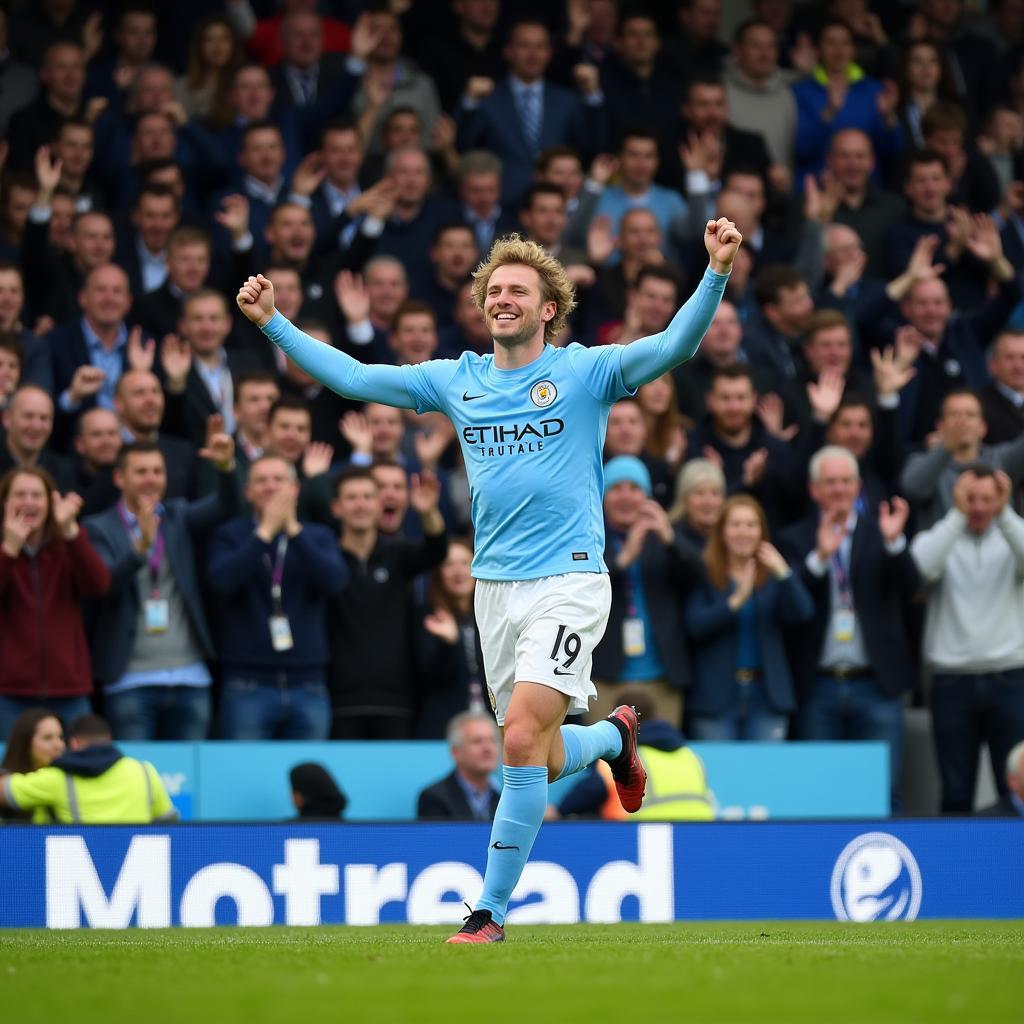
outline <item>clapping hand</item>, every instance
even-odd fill
[[[135,325],[128,334],[127,355],[129,367],[135,371],[143,371],[152,372],[156,351],[155,340],[151,338],[143,342],[141,326]]]
[[[24,514],[14,509],[14,504],[9,498],[5,505],[3,529],[3,549],[10,557],[15,558],[20,554],[22,548],[27,541],[32,531]]]
[[[220,414],[213,414],[206,419],[206,441],[205,446],[197,452],[199,457],[212,463],[219,472],[230,472],[234,467],[234,439],[224,429],[224,420]]]
[[[83,505],[83,499],[76,493],[70,492],[62,497],[57,491],[52,491],[51,501],[54,520],[63,539],[67,541],[73,540],[77,535],[79,530],[77,519]]]
[[[839,549],[846,534],[846,513],[833,511],[822,515],[818,526],[816,542],[816,549],[819,559],[823,562],[828,562]]]
[[[824,370],[819,374],[817,382],[811,381],[807,386],[807,392],[813,416],[820,422],[828,422],[835,413],[841,403],[845,387],[845,376],[836,370]]]
[[[767,571],[780,580],[789,574],[790,568],[785,559],[775,547],[767,541],[762,541],[756,553],[756,561],[764,566]]]
[[[427,632],[447,643],[453,645],[457,643],[459,638],[458,624],[451,612],[446,609],[438,608],[424,618],[423,624]]]
[[[334,286],[335,297],[348,325],[353,325],[362,323],[368,319],[370,308],[369,296],[361,276],[349,270],[341,270],[335,279]]]
[[[766,448],[762,447],[752,452],[744,461],[742,467],[742,482],[744,487],[753,488],[760,483],[765,473],[769,453]]]
[[[916,374],[916,370],[912,363],[898,359],[893,346],[888,346],[882,351],[871,349],[870,356],[873,367],[875,387],[879,397],[897,395]]]
[[[763,425],[770,435],[787,443],[793,439],[799,431],[799,424],[793,424],[788,427],[784,427],[784,405],[779,395],[770,391],[759,399],[757,407],[757,414]]]
[[[185,390],[187,380],[191,367],[192,357],[191,348],[188,342],[174,334],[169,334],[164,337],[161,347],[160,357],[169,393],[179,394]]]
[[[890,502],[884,501],[880,503],[878,511],[878,525],[884,541],[888,544],[894,543],[903,532],[909,515],[909,506],[906,500],[899,496],[894,496]]]
[[[303,475],[308,479],[324,474],[330,469],[334,455],[334,448],[329,444],[322,442],[311,442],[307,447],[303,456],[302,465]]]
[[[434,472],[426,471],[416,474],[412,474],[410,481],[410,504],[421,517],[425,517],[438,510],[441,492],[440,482]]]

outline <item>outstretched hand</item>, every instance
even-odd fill
[[[261,327],[265,325],[273,317],[275,310],[273,284],[262,274],[250,277],[243,283],[236,297],[236,303],[247,319]]]

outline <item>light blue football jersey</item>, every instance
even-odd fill
[[[632,393],[623,383],[620,345],[588,349],[573,343],[564,349],[547,345],[540,356],[527,366],[511,370],[497,369],[492,355],[465,354],[458,360],[438,360],[402,367],[408,392],[416,399],[418,412],[443,411],[455,426],[463,452],[471,490],[476,549],[471,570],[476,578],[491,580],[524,580],[572,572],[605,572],[602,455],[610,404]]]

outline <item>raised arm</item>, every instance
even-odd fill
[[[273,286],[263,274],[248,278],[239,290],[236,301],[243,314],[260,328],[268,338],[314,378],[342,396],[362,401],[371,401],[400,408],[417,408],[416,400],[408,389],[401,367],[382,365],[364,365],[342,351],[320,342],[301,331],[275,309]]]
[[[665,330],[659,334],[640,339],[626,346],[622,354],[623,380],[628,388],[633,389],[651,381],[693,356],[711,322],[721,300],[731,267],[742,238],[734,224],[723,217],[716,221],[710,220],[706,224],[704,238],[709,255],[709,266],[697,289],[676,314]]]

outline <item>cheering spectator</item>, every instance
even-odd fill
[[[224,524],[211,537],[207,559],[207,586],[225,599],[220,617],[218,653],[225,673],[219,722],[225,739],[265,740],[277,738],[293,740],[326,739],[330,728],[330,707],[325,680],[328,653],[325,620],[328,596],[340,593],[348,581],[348,570],[340,556],[333,534],[325,527],[298,520],[299,485],[293,464],[275,456],[262,456],[250,465],[246,495],[254,514]]]
[[[877,153],[883,157],[895,155],[902,147],[902,135],[896,113],[898,90],[892,81],[879,82],[865,75],[863,69],[854,62],[855,50],[852,32],[844,22],[827,20],[817,32],[818,63],[810,77],[793,85],[798,111],[796,143],[797,175],[816,174],[823,168],[830,141],[836,131],[846,128],[858,128],[870,137]]]
[[[157,12],[141,3],[130,3],[122,6],[113,26],[114,52],[111,59],[95,59],[90,62],[87,78],[87,95],[105,98],[110,103],[121,104],[138,75],[152,60],[157,40]]]
[[[191,503],[180,498],[165,500],[167,475],[163,455],[154,443],[135,442],[120,449],[114,479],[122,496],[115,506],[84,523],[112,575],[112,586],[97,608],[92,647],[94,675],[104,685],[106,709],[118,738],[128,740],[200,740],[207,737],[210,715],[210,673],[203,659],[213,656],[214,650],[202,603],[193,538],[231,516],[237,508],[233,442],[229,434],[213,434],[199,455],[217,465],[219,486],[215,494]]]
[[[599,695],[588,713],[588,720],[600,721],[621,702],[621,690],[629,684],[640,684],[650,695],[659,717],[677,726],[681,725],[683,691],[690,683],[689,655],[679,626],[685,594],[703,573],[698,551],[676,534],[663,507],[651,499],[651,477],[641,460],[627,455],[611,459],[606,465],[604,507],[606,526],[605,561],[609,569],[612,591],[611,611],[605,636],[594,652],[593,673]]]
[[[963,470],[955,484],[952,509],[930,529],[913,538],[912,554],[929,589],[924,649],[925,662],[932,675],[932,720],[942,785],[942,812],[964,814],[972,810],[980,746],[987,742],[999,796],[1005,799],[1010,794],[1001,770],[1012,747],[1024,738],[1024,647],[1020,626],[1024,612],[1024,522],[1008,505],[1013,485],[1007,475],[980,464]]]
[[[1005,472],[1014,486],[1024,477],[1024,434],[1020,434],[1015,440],[996,445],[983,444],[987,429],[981,404],[975,393],[968,390],[956,390],[948,393],[942,404],[936,441],[928,451],[912,454],[905,464],[901,478],[903,493],[919,509],[919,527],[931,526],[942,518],[952,506],[955,487],[965,467],[978,464]]]
[[[714,460],[698,458],[687,463],[678,475],[674,501],[668,512],[669,518],[677,532],[697,550],[703,550],[717,523],[726,497],[726,481],[721,468]]]
[[[432,272],[431,278],[418,280],[411,292],[413,298],[426,303],[433,312],[437,326],[443,328],[451,324],[458,287],[469,274],[479,259],[475,234],[469,225],[458,222],[449,222],[438,227],[428,254]]]
[[[549,182],[536,181],[526,189],[520,201],[519,220],[525,232],[525,236],[544,246],[550,254],[563,263],[570,278],[580,289],[594,282],[594,269],[587,266],[587,254],[581,249],[575,249],[565,243],[565,232],[567,221],[565,195],[561,188]]]
[[[88,698],[94,688],[82,616],[82,600],[102,597],[111,583],[110,573],[76,520],[83,501],[73,492],[61,497],[52,478],[43,468],[27,467],[8,471],[0,481],[0,504],[3,516],[3,540],[0,546],[0,616],[4,624],[0,645],[0,733],[7,736],[20,713],[43,702],[57,715],[68,721],[91,710]]]
[[[500,158],[503,168],[503,202],[513,206],[531,178],[535,159],[546,146],[565,142],[590,155],[603,150],[607,134],[607,121],[597,68],[588,63],[574,66],[574,76],[582,96],[545,79],[552,55],[550,33],[543,21],[524,19],[517,22],[510,31],[505,51],[509,76],[496,84],[492,78],[478,77],[468,79],[457,117],[457,149],[489,148]]]
[[[784,740],[788,717],[796,708],[794,688],[784,648],[782,626],[809,621],[814,612],[812,601],[801,581],[770,542],[764,510],[754,499],[740,495],[727,500],[704,552],[708,575],[686,602],[685,623],[693,645],[693,684],[687,698],[689,729],[697,740]]]
[[[473,554],[471,544],[453,538],[449,543],[446,558],[431,574],[428,595],[429,612],[423,620],[423,628],[432,640],[425,677],[425,692],[421,695],[416,727],[416,738],[438,739],[444,736],[447,725],[455,715],[467,711],[483,714],[488,707],[479,634],[476,624],[473,605],[475,582],[470,570]],[[393,476],[395,467],[375,466],[372,471],[381,491],[382,507],[386,499],[386,487],[382,470]],[[402,476],[408,505],[408,488],[403,470]]]
[[[639,338],[661,333],[667,326],[678,307],[679,278],[675,271],[663,266],[643,266],[637,274],[634,283],[628,287],[623,321],[604,324],[598,331],[598,344],[627,344]]]
[[[415,577],[444,561],[447,548],[444,521],[437,507],[441,489],[435,477],[428,474],[413,479],[411,502],[423,521],[424,538],[419,542],[379,538],[380,491],[370,471],[360,467],[349,467],[341,473],[331,511],[341,524],[341,550],[350,572],[351,584],[329,603],[328,626],[331,647],[330,684],[333,709],[332,739],[409,739],[413,733],[415,696],[415,668],[409,641],[395,643],[395,637],[410,638],[413,630],[412,587]]]
[[[241,65],[242,55],[231,20],[221,15],[212,15],[203,19],[195,28],[190,44],[185,74],[177,83],[178,96],[189,116],[210,118],[214,123],[225,122],[229,115],[229,94],[234,74]]]
[[[952,187],[950,202],[958,206],[963,206],[973,212],[986,213],[996,208],[1002,195],[999,180],[987,159],[973,147],[967,148],[967,118],[959,105],[939,102],[933,105],[922,120],[921,126],[925,147],[942,155],[949,170]]]
[[[455,716],[447,726],[447,740],[455,767],[448,776],[424,789],[419,795],[417,803],[417,817],[421,820],[444,820],[491,821],[496,810],[499,794],[492,777],[498,767],[500,747],[497,727],[489,713],[467,710]]]
[[[69,491],[73,484],[73,472],[68,460],[54,453],[48,445],[53,430],[54,412],[52,399],[44,390],[33,385],[26,385],[19,388],[12,394],[2,415],[2,421],[5,432],[0,450],[0,474],[15,467],[30,468],[36,466],[48,472],[62,493]]]
[[[936,103],[943,101],[955,101],[956,95],[953,74],[945,52],[936,42],[928,39],[917,39],[910,42],[904,50],[901,63],[899,87],[900,93],[898,112],[907,140],[911,147],[919,149],[924,148],[922,125],[923,118]]]
[[[199,291],[211,273],[211,250],[209,236],[202,230],[185,226],[174,230],[167,243],[167,277],[160,287],[137,299],[133,308],[133,316],[147,332],[161,338],[177,331],[184,301]]]
[[[665,461],[674,475],[679,469],[685,454],[686,446],[685,421],[678,408],[674,378],[670,372],[640,387],[637,396],[648,422],[647,452],[653,457]]]
[[[6,741],[4,755],[0,768],[0,777],[9,773],[29,773],[48,766],[65,752],[64,731],[60,720],[46,707],[34,707],[22,712],[14,722]],[[0,811],[0,819],[20,821],[32,821],[39,824],[49,823],[51,819],[46,808],[37,808],[30,814],[25,811],[14,811],[6,808]]]
[[[408,280],[404,264],[394,256],[375,256],[365,264],[362,278],[344,270],[338,275],[334,286],[339,307],[345,317],[347,340],[356,352],[365,352],[366,356],[358,353],[358,358],[373,361],[388,361],[387,340],[394,315],[408,297]],[[277,279],[272,277],[276,296],[280,287]],[[277,307],[281,309],[279,296],[276,300]]]
[[[859,514],[855,506],[860,487],[858,460],[847,449],[829,446],[818,451],[810,462],[810,492],[817,509],[813,515],[781,532],[779,545],[788,561],[796,567],[815,604],[811,629],[802,631],[791,652],[800,704],[799,737],[812,740],[874,740],[888,743],[894,808],[899,805],[896,787],[900,777],[903,726],[901,697],[914,688],[915,672],[901,608],[902,601],[915,594],[920,580],[903,532],[909,512],[908,504],[899,496],[879,507],[876,520]]]

